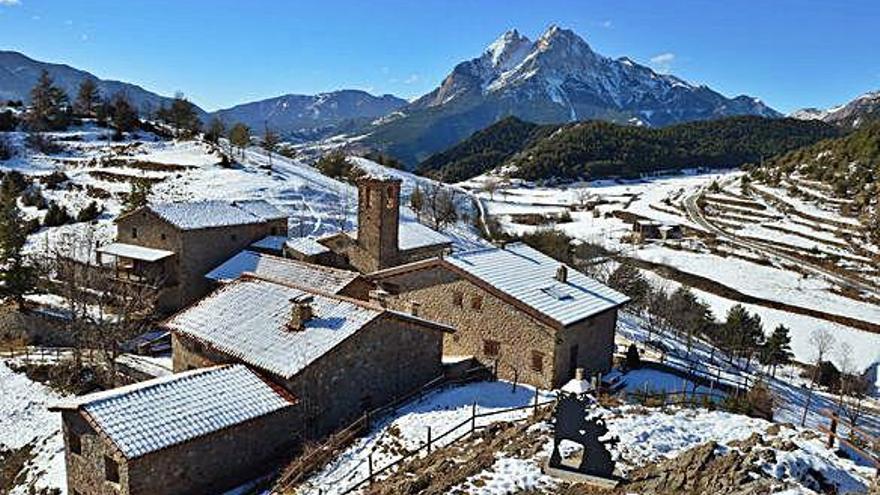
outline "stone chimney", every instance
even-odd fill
[[[357,241],[358,245],[372,260],[376,270],[387,268],[397,264],[398,250],[400,195],[401,181],[395,178],[385,177],[365,176],[357,180],[358,192],[358,224]]]
[[[557,269],[555,277],[556,280],[561,283],[567,283],[567,279],[568,273],[567,267],[562,263]]]
[[[387,308],[387,300],[389,293],[382,289],[376,289],[369,292],[369,300],[375,304],[383,308]]]
[[[421,303],[413,300],[414,301],[410,301],[410,313],[412,316],[419,317],[420,310],[421,306]]]
[[[314,316],[312,303],[314,299],[312,295],[308,294],[304,294],[290,299],[293,304],[291,309],[290,318],[287,325],[289,330],[294,331],[301,331],[305,330],[306,323]]]

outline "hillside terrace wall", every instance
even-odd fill
[[[422,386],[442,374],[442,332],[391,317],[386,314],[379,317],[290,379],[272,375],[272,379],[296,397],[299,402],[296,407],[300,414],[295,425],[305,438],[317,439],[351,422],[367,411],[380,407]],[[237,359],[178,332],[172,332],[173,366],[175,372],[218,364],[240,362]]]

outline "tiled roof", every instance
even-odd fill
[[[184,372],[76,398],[54,407],[58,409],[79,409],[119,448],[125,457],[131,459],[199,437],[291,406],[293,402],[290,397],[276,390],[243,365],[228,365]]]
[[[561,263],[522,243],[514,243],[502,248],[489,248],[451,254],[442,260],[493,287],[529,307],[565,326],[572,324],[599,313],[624,304],[630,298],[567,266],[567,283],[556,281],[555,275]]]
[[[290,378],[355,333],[381,314],[381,310],[341,299],[315,294],[312,304],[313,316],[307,323],[304,330],[294,331],[287,328],[293,306],[292,299],[308,294],[302,290],[269,281],[245,278],[222,287],[196,304],[172,317],[166,324],[169,329],[197,339],[247,363],[286,378]]]
[[[202,200],[204,201],[156,203],[148,205],[149,209],[168,222],[183,230],[190,230],[225,226],[255,224],[286,217],[283,213],[266,201],[259,200],[237,201],[213,200]]]
[[[345,270],[330,268],[266,254],[245,250],[237,254],[209,272],[206,277],[212,280],[223,282],[228,282],[237,279],[245,272],[253,273],[260,277],[289,284],[313,288],[322,292],[337,293],[358,277],[357,273]]]

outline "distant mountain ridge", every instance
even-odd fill
[[[660,74],[627,58],[612,59],[595,53],[586,42],[572,31],[552,26],[534,42],[513,29],[505,33],[488,47],[479,57],[458,64],[437,88],[367,129],[366,141],[411,164],[424,159],[506,116],[514,116],[535,123],[560,123],[591,119],[599,119],[617,123],[658,126],[737,115],[783,116],[753,97],[743,96],[728,98],[704,86],[693,85],[672,75]]]
[[[290,94],[258,101],[246,103],[217,111],[210,114],[230,124],[240,121],[259,133],[266,124],[274,131],[289,137],[305,139],[312,139],[355,129],[392,112],[407,104],[406,100],[390,95],[375,96],[365,91],[357,90],[341,90],[313,95]]]
[[[88,72],[62,64],[38,61],[14,51],[0,51],[0,101],[15,100],[29,101],[31,90],[44,70],[48,71],[55,84],[66,92],[71,101],[75,100],[80,83],[86,79],[94,80],[102,97],[108,98],[120,92],[124,93],[142,114],[151,113],[164,104],[169,106],[173,98],[160,95],[133,84],[114,80],[101,79]],[[207,114],[196,106],[201,119]]]
[[[851,128],[857,128],[869,121],[880,119],[880,90],[866,93],[845,104],[824,110],[813,108],[800,109],[792,113],[791,117],[803,120],[818,120]]]

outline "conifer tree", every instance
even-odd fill
[[[137,180],[131,183],[131,190],[124,202],[122,212],[127,213],[147,205],[151,191],[152,185],[149,181],[143,180]]]
[[[83,116],[94,116],[101,102],[101,100],[98,88],[94,80],[90,78],[86,78],[81,83],[79,87],[76,99],[74,103],[74,109],[77,114]]]
[[[264,133],[261,144],[262,148],[267,152],[269,160],[269,166],[271,169],[272,163],[272,153],[276,150],[277,146],[280,141],[279,136],[275,133],[269,128],[268,123],[264,123]]]
[[[771,374],[775,377],[775,372],[778,365],[789,364],[793,355],[790,345],[791,339],[788,328],[780,324],[776,327],[771,335],[763,345],[761,353],[761,362],[771,367]]]
[[[15,196],[2,192],[0,196],[0,298],[9,299],[15,302],[18,307],[22,308],[24,304],[24,296],[33,292],[36,284],[36,273],[33,267],[26,260],[23,251],[29,229],[17,205]]]
[[[64,130],[69,123],[68,106],[68,98],[64,91],[55,85],[48,72],[44,70],[36,84],[31,91],[31,105],[26,117],[29,130],[39,132],[50,130]]]
[[[230,129],[228,138],[229,138],[231,144],[239,148],[242,156],[243,158],[245,149],[250,143],[250,131],[249,127],[242,123],[237,123]]]
[[[218,143],[221,137],[225,136],[226,132],[225,124],[218,117],[214,117],[210,122],[204,136],[206,141],[216,144]]]
[[[124,93],[118,93],[113,97],[111,116],[113,127],[116,131],[116,138],[121,139],[123,133],[132,131],[137,128],[139,122],[137,112]]]

